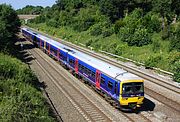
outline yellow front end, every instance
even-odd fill
[[[126,81],[122,81],[120,85],[120,96],[119,98],[120,104],[123,108],[123,106],[127,106],[132,107],[133,105],[133,108],[140,107],[141,104],[143,104],[144,96],[144,87],[143,89],[143,93],[135,94],[132,93],[127,95],[123,94],[123,84],[130,83],[134,83],[134,84],[138,83],[142,83],[142,85],[144,81],[142,80],[130,80]],[[142,86],[143,88],[143,85]]]

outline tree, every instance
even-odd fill
[[[20,14],[35,14],[33,15],[41,14],[42,13],[44,8],[41,6],[36,6],[28,5],[24,7],[24,8],[16,10],[17,13]]]
[[[162,28],[164,32],[165,28],[165,18],[167,19],[168,29],[168,35],[169,37],[170,25],[173,20],[174,15],[175,17],[175,8],[173,8],[173,0],[153,0],[153,7],[154,11],[159,12],[162,17]]]
[[[4,50],[3,49],[8,47],[10,45],[14,43],[12,40],[13,37],[15,37],[15,35],[19,30],[20,25],[20,21],[16,13],[12,8],[11,6],[5,4],[1,4],[0,7],[0,44],[1,42],[0,46],[0,50]]]

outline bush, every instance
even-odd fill
[[[105,49],[108,53],[109,52],[115,54],[116,50],[115,50],[117,46],[117,43],[112,43],[106,46],[108,47]]]
[[[173,78],[175,81],[180,83],[180,61],[178,61],[174,63],[173,68],[174,66],[173,71],[174,73]]]
[[[147,13],[143,18],[142,21],[142,25],[146,27],[149,33],[158,32],[160,32],[161,28],[161,23],[159,19],[159,15],[151,12]]]
[[[131,28],[126,27],[122,27],[119,32],[118,37],[119,37],[121,41],[126,42],[132,41],[131,40],[133,32],[129,29]]]
[[[174,33],[173,31],[170,39],[170,41],[171,41],[169,49],[171,50],[175,50],[180,51],[180,24],[177,24],[179,25],[175,28]]]
[[[80,10],[77,15],[77,17],[76,15],[73,19],[73,24],[72,26],[74,30],[81,31],[85,31],[91,27],[95,22],[95,19],[93,15],[95,12],[95,11],[89,8],[87,9],[82,8],[81,10],[80,8]]]
[[[112,28],[108,28],[104,30],[103,29],[102,36],[103,34],[103,38],[110,36],[113,34],[113,29]]]
[[[153,53],[154,51],[155,53],[160,50],[161,45],[159,41],[157,40],[158,41],[153,41],[152,46]]]
[[[119,30],[118,36],[120,37],[121,41],[127,42],[129,46],[139,46],[139,47],[141,46],[150,44],[152,41],[151,42],[151,37],[149,33],[148,34],[148,29],[143,24],[143,19],[144,19],[142,15],[143,15],[142,10],[140,9],[135,9],[130,15],[125,17],[123,20],[123,22],[121,21],[118,22],[116,26],[116,30],[114,31],[117,31],[119,26],[120,29]],[[145,21],[144,23],[146,23]]]
[[[115,49],[115,54],[118,55],[122,55],[123,54],[123,50],[126,50],[124,49],[128,47],[125,45],[118,45]]]
[[[148,30],[144,28],[140,29],[142,28],[137,28],[139,29],[136,29],[134,34],[132,38],[133,39],[128,40],[128,45],[133,46],[133,45],[141,47],[140,46],[151,44],[150,43],[152,42],[149,34],[147,31]]]
[[[55,28],[59,27],[59,25],[57,21],[53,19],[51,19],[47,21],[46,24],[47,26],[51,27],[55,27]]]
[[[100,24],[96,24],[92,26],[89,30],[90,30],[90,34],[93,36],[97,36],[102,34],[102,28]]]
[[[145,67],[148,68],[156,67],[158,63],[162,60],[162,57],[159,55],[155,56],[150,56],[145,62]]]
[[[21,62],[18,60],[2,54],[0,54],[0,111],[1,117],[0,115],[0,120],[5,121],[54,121],[54,119],[50,116],[50,111],[45,100],[42,95],[38,85],[39,83],[36,76],[34,74],[30,69]]]
[[[93,41],[94,40],[90,39],[85,43],[86,47],[87,47],[91,45]]]
[[[117,35],[118,33],[120,29],[120,28],[125,26],[125,22],[121,19],[119,21],[118,19],[115,23],[114,30]]]
[[[174,64],[176,62],[180,60],[180,52],[170,52],[169,57],[168,56],[169,62],[170,64]]]

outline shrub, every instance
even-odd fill
[[[174,52],[170,52],[169,57],[168,56],[169,62],[170,64],[174,64],[176,62],[180,60],[180,52],[178,52],[172,51]]]
[[[46,25],[50,27],[55,27],[56,29],[59,25],[57,21],[53,19],[51,19],[47,21],[46,24]]]
[[[151,12],[147,13],[143,18],[142,21],[142,25],[146,27],[149,33],[153,33],[155,31],[156,32],[160,32],[161,28],[161,23],[159,19],[159,15]]]
[[[174,63],[173,68],[174,66],[173,71],[174,73],[173,78],[175,81],[180,83],[180,61],[178,61]]]
[[[87,9],[82,8],[81,10],[80,8],[80,10],[77,15],[77,17],[76,15],[73,19],[73,24],[72,26],[74,30],[81,31],[85,31],[91,27],[95,22],[95,19],[93,15],[95,12],[95,11],[89,8]]]
[[[133,39],[128,40],[128,45],[132,46],[135,45],[140,47],[141,46],[149,44],[152,42],[149,34],[147,31],[148,30],[144,28],[140,29],[142,28],[137,28],[139,29],[136,29],[134,34],[132,38]]]
[[[180,51],[180,24],[177,24],[179,25],[175,28],[174,33],[173,31],[170,39],[170,41],[171,41],[169,49],[171,50],[175,50]]]
[[[145,67],[148,68],[156,67],[158,63],[162,60],[162,57],[159,55],[155,56],[150,56],[145,62]]]
[[[102,34],[102,28],[100,24],[96,24],[92,26],[89,30],[90,30],[90,34],[93,36],[97,36],[101,34]]]
[[[112,28],[108,28],[104,30],[103,29],[102,36],[103,34],[103,38],[110,36],[113,34],[113,29]]]
[[[121,19],[119,21],[118,19],[115,23],[114,30],[116,34],[119,32],[120,28],[125,26],[125,22]]]
[[[87,47],[91,45],[93,41],[94,40],[90,39],[85,43],[86,47]]]
[[[125,46],[127,45],[118,45],[115,49],[115,54],[118,55],[122,55],[123,54],[123,50],[128,47]]]
[[[18,60],[2,54],[0,54],[0,115],[1,113],[0,119],[3,121],[54,121],[54,120],[50,115],[49,117],[50,111],[45,100],[42,95],[40,91],[37,78],[31,70],[21,62]]]
[[[117,43],[112,43],[108,45],[107,46],[106,51],[111,53],[115,54],[116,50],[115,50],[117,46]]]
[[[159,41],[157,40],[158,41],[153,41],[152,44],[152,48],[153,52],[158,52],[156,51],[160,50],[161,45]]]

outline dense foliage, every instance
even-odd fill
[[[169,57],[171,52],[179,53],[180,41],[179,25],[180,9],[178,6],[180,3],[178,0],[163,0],[165,1],[157,0],[92,0],[57,0],[55,4],[50,8],[44,9],[41,15],[35,19],[30,22],[33,27],[38,27],[44,31],[54,35],[58,35],[66,39],[72,40],[83,43],[87,46],[91,46],[97,50],[99,49],[140,61],[146,64],[147,67],[158,67],[172,72],[176,72],[175,67],[175,62],[171,63]],[[57,32],[60,30],[66,31],[68,32]]]
[[[14,39],[15,35],[19,30],[20,23],[19,18],[18,18],[16,13],[10,6],[3,4],[1,4],[0,7],[0,44],[1,42],[0,47],[0,51],[4,50],[8,50],[10,46],[12,46],[14,42],[12,40]]]
[[[11,55],[16,56],[19,54],[16,54],[18,50],[15,48],[14,44],[17,40],[15,39],[17,39],[16,35],[19,30],[20,22],[15,11],[11,8],[11,6],[5,4],[1,4],[0,7],[0,121],[7,122],[19,122],[24,121],[28,122],[35,121],[37,122],[42,121],[55,121],[53,117],[51,116],[50,115],[50,109],[47,104],[45,99],[42,94],[40,88],[39,83],[37,78],[31,70],[24,64],[19,60],[10,56],[7,55]]]
[[[41,14],[44,8],[41,6],[37,6],[27,5],[27,6],[21,9],[16,10],[17,14],[31,14],[36,15]]]
[[[9,56],[0,53],[0,120],[5,121],[38,121],[36,122],[43,121],[53,121],[53,118],[49,116],[49,109],[47,106],[46,100],[43,97],[40,90],[38,90],[38,82],[37,78],[30,69],[18,60]]]

